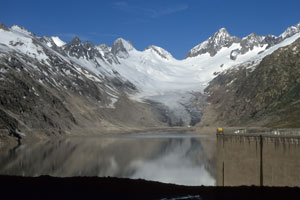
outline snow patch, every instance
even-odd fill
[[[32,33],[28,31],[28,30],[23,27],[21,27],[17,25],[13,25],[10,29],[21,34],[29,36],[33,34]]]
[[[66,44],[66,43],[59,38],[60,37],[54,36],[52,37],[51,37],[54,43],[59,47],[60,47]]]

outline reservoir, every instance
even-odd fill
[[[0,175],[12,175],[32,177],[47,175],[58,177],[111,177],[141,179],[190,186],[252,186],[300,186],[300,138],[296,135],[266,135],[257,133],[245,134],[224,134],[212,135],[180,133],[138,133],[130,134],[103,136],[70,137],[25,144],[11,149],[0,149]]]
[[[165,133],[161,134],[152,133],[132,134],[108,136],[82,137],[75,137],[56,140],[43,141],[33,144],[25,144],[13,149],[2,149],[0,153],[0,175],[34,176],[47,175],[58,177],[88,176],[107,177],[114,177],[151,180],[166,183],[172,183],[191,186],[198,185],[202,185],[211,186],[216,184],[216,178],[215,138],[210,136],[189,134],[173,133]]]

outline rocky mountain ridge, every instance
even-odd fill
[[[205,92],[209,95],[208,100],[211,104],[210,107],[216,115],[209,123],[221,123],[228,126],[263,126],[283,128],[299,128],[300,100],[300,38],[290,45],[280,48],[270,55],[266,56],[256,68],[248,68],[242,65],[237,68],[229,70],[221,74],[209,83],[211,84],[206,88]]]
[[[213,101],[218,95],[223,94],[223,90],[212,90],[215,80],[223,80],[224,72],[239,70],[243,66],[247,74],[258,66],[265,56],[272,54],[276,49],[292,43],[300,37],[298,25],[288,29],[279,37],[269,35],[265,37],[252,34],[242,39],[232,36],[223,28],[212,36],[210,41],[203,42],[195,52],[200,54],[181,60],[177,60],[167,51],[160,47],[152,45],[142,51],[136,50],[131,42],[120,38],[115,41],[112,47],[104,44],[94,45],[88,41],[83,42],[77,37],[67,44],[55,37],[38,36],[19,26],[7,27],[0,22],[0,128],[19,138],[25,135],[34,133],[40,137],[62,134],[86,132],[98,133],[108,131],[124,131],[139,128],[147,128],[170,126],[187,126],[194,125],[200,122],[203,116],[203,109],[207,106],[206,96],[202,94],[204,89],[212,79],[216,78],[206,91],[214,95],[208,99]],[[237,118],[232,117],[232,125]],[[221,113],[225,113],[221,104]]]
[[[300,32],[300,23],[297,24],[286,29],[281,35],[277,37],[272,35],[262,36],[257,35],[254,33],[252,33],[247,36],[243,38],[239,38],[235,36],[231,36],[225,28],[222,28],[219,30],[212,36],[207,40],[191,49],[186,56],[186,58],[193,57],[207,53],[212,57],[216,55],[219,50],[223,47],[229,47],[235,43],[239,44],[241,46],[230,53],[231,59],[235,60],[238,55],[243,55],[251,50],[255,47],[259,47],[265,46],[265,49],[267,49],[298,33]]]
[[[148,105],[130,100],[127,95],[137,92],[135,86],[128,81],[123,79],[116,73],[102,68],[105,59],[96,49],[93,45],[87,42],[83,44],[76,37],[72,42],[61,47],[49,42],[52,38],[39,37],[24,31],[9,29],[1,25],[0,36],[0,127],[0,138],[10,135],[20,139],[35,137],[41,138],[67,134],[102,134],[106,132],[125,132],[129,130],[157,126],[165,126],[155,116]],[[86,68],[89,63],[96,64],[92,66],[102,70],[97,71],[93,68]],[[86,63],[81,63],[83,57]]]

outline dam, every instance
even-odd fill
[[[288,131],[283,132],[275,131],[271,132],[259,133],[248,133],[242,132],[217,134],[217,159],[216,186],[239,186],[244,185],[248,186],[252,185],[259,186],[288,186],[292,187],[296,186],[300,187],[300,136],[297,131],[290,132]]]

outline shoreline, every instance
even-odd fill
[[[30,134],[26,134],[26,136],[21,136],[21,144],[34,143],[45,140],[59,139],[71,137],[83,137],[112,136],[126,134],[136,133],[141,134],[155,132],[163,134],[166,133],[177,132],[197,134],[202,134],[211,135],[212,132],[205,133],[201,133],[197,131],[197,127],[150,127],[140,128],[124,127],[123,130],[121,126],[117,129],[111,130],[83,130],[77,129],[67,133],[58,135],[52,134],[54,135],[39,134],[50,130],[42,130],[44,129],[39,130],[35,129]],[[4,129],[0,129],[0,149],[12,148],[18,145],[18,139],[8,134],[8,130]],[[216,136],[213,134],[214,138]]]

